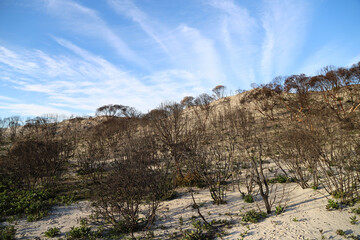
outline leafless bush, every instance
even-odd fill
[[[2,121],[6,123],[5,128],[6,128],[9,135],[11,141],[14,141],[17,135],[17,133],[21,125],[21,118],[18,116],[12,116],[10,117],[2,119],[4,120]]]
[[[5,119],[1,119],[0,117],[0,146],[4,143],[5,137],[6,127],[6,123]]]
[[[9,152],[7,162],[10,170],[18,179],[24,183],[27,188],[35,188],[38,184],[47,185],[54,183],[57,179],[64,172],[66,163],[68,159],[65,152],[67,151],[65,142],[61,140],[45,141],[37,139],[26,139],[15,142]]]
[[[216,204],[221,204],[226,203],[226,185],[232,174],[232,161],[234,156],[234,152],[229,149],[228,143],[220,143],[215,142],[209,146],[204,146],[199,148],[196,153],[191,160],[192,164],[190,165],[193,171],[205,182],[209,189],[212,198]]]
[[[296,181],[303,189],[309,187],[308,181],[313,177],[313,186],[318,187],[318,160],[320,156],[320,152],[317,150],[320,143],[315,133],[303,128],[301,124],[292,123],[296,126],[291,126],[283,130],[283,132],[278,134],[274,143],[274,148],[277,154],[271,155],[275,161],[279,161],[282,166],[286,167],[287,171],[283,171]]]
[[[234,147],[234,157],[232,161],[232,182],[237,185],[239,192],[243,195],[247,195],[251,194],[254,188],[254,173],[251,169],[251,165],[246,156],[244,150],[241,146],[241,137],[244,132],[242,132],[248,128],[248,124],[253,124],[255,119],[244,108],[235,107],[235,108],[227,110],[225,114],[226,124],[226,133],[229,139],[229,143]],[[247,190],[246,194],[241,191],[241,186],[244,184]]]
[[[358,156],[360,149],[360,143],[359,136],[357,132],[347,130],[339,127],[340,124],[335,122],[334,118],[330,119],[323,116],[318,118],[319,130],[323,140],[319,150],[321,153],[319,161],[320,182],[327,192],[342,200],[344,202],[350,202],[360,197],[360,188],[359,184],[360,176],[360,162]]]
[[[156,143],[152,137],[143,136],[129,138],[127,143],[120,149],[119,157],[112,164],[113,169],[108,176],[103,179],[97,187],[94,201],[96,213],[112,223],[116,227],[121,231],[133,233],[138,230],[152,224],[155,218],[156,212],[161,198],[165,193],[168,188],[168,162],[160,158],[156,152],[157,148]]]
[[[49,123],[44,119],[38,118],[37,121],[28,122],[28,124],[23,127],[21,133],[11,145],[5,159],[9,173],[28,188],[36,188],[38,185],[47,186],[54,184],[64,172],[66,167],[67,162],[72,155],[74,147],[71,137],[67,133],[65,129],[62,133],[57,134],[57,127],[56,123]]]
[[[162,146],[161,150],[162,154],[170,160],[171,164],[175,164],[175,174],[174,178],[184,179],[183,169],[185,157],[186,157],[187,145],[191,140],[192,135],[189,126],[189,122],[188,116],[184,114],[184,105],[170,102],[161,104],[159,108],[152,111],[148,114],[149,123],[156,137]]]
[[[240,108],[238,110],[241,117],[238,125],[240,128],[239,135],[240,133],[239,139],[240,137],[239,151],[244,153],[243,157],[244,161],[250,164],[251,175],[252,181],[254,181],[259,188],[259,192],[263,200],[267,213],[271,213],[272,203],[270,200],[271,189],[268,182],[268,177],[266,173],[266,164],[265,159],[267,156],[269,145],[269,138],[266,131],[266,126],[262,123],[256,122],[251,113],[245,110]]]

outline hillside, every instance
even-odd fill
[[[43,237],[50,226],[59,230],[57,237],[71,239],[111,239],[122,238],[173,239],[324,239],[359,238],[360,162],[360,107],[359,63],[347,69],[332,70],[317,76],[293,75],[236,95],[227,97],[219,93],[220,85],[215,88],[214,96],[203,94],[179,103],[167,102],[144,115],[129,107],[121,105],[109,105],[98,108],[96,117],[68,119],[59,123],[37,118],[16,129],[10,125],[1,137],[0,174],[0,205],[2,224],[7,227],[0,234],[25,239]],[[47,235],[56,235],[57,231],[53,228]]]

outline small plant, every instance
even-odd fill
[[[253,196],[250,194],[246,195],[245,194],[243,198],[246,203],[253,203],[254,201]]]
[[[288,182],[288,177],[287,177],[283,175],[278,175],[276,178],[278,183],[284,183]]]
[[[360,216],[360,207],[356,208],[351,209],[351,212],[357,214],[359,214]]]
[[[206,203],[207,202],[202,202],[198,204],[196,203],[194,203],[190,206],[194,209],[197,209],[204,206]]]
[[[241,240],[242,238],[243,240],[245,236],[246,237],[248,233],[248,230],[244,230],[246,231],[240,233]]]
[[[266,213],[261,211],[259,212],[254,211],[256,210],[251,210],[242,215],[242,220],[243,222],[247,222],[256,223],[262,219],[266,218]]]
[[[321,233],[321,238],[322,240],[326,238],[325,237],[324,234],[323,229],[319,229],[320,235]]]
[[[350,223],[353,225],[357,224],[358,220],[355,214],[354,216],[350,217]]]
[[[145,239],[150,239],[148,240],[153,239],[155,238],[155,235],[153,231],[147,231],[146,234]]]
[[[328,201],[328,205],[327,203],[326,208],[327,210],[338,209],[340,208],[340,205],[338,201],[335,201],[331,199],[329,199]]]
[[[318,186],[317,186],[313,184],[312,183],[311,187],[314,191],[318,190]]]
[[[71,227],[71,229],[68,233],[67,235],[67,239],[87,239],[91,237],[91,231],[90,227],[84,226],[86,225],[82,225],[79,227]]]
[[[299,222],[299,220],[295,217],[291,220],[294,222]]]
[[[345,197],[346,194],[342,191],[338,190],[333,192],[332,191],[332,195],[335,199],[339,199]]]
[[[60,232],[59,228],[53,227],[54,228],[50,228],[43,234],[47,237],[52,238],[60,234]]]
[[[177,198],[178,194],[175,190],[171,190],[169,191],[163,196],[162,196],[161,200],[163,201],[167,201],[172,200]]]
[[[15,237],[16,230],[15,227],[11,225],[12,226],[7,226],[3,228],[0,227],[0,239],[3,240],[13,240],[17,239]]]
[[[104,230],[104,226],[102,225],[100,225],[94,233],[93,231],[93,236],[97,238],[101,238],[103,236]]]
[[[346,235],[344,231],[340,229],[338,229],[337,231],[336,229],[336,234],[341,236],[345,236]]]
[[[285,183],[293,180],[291,178],[290,180],[287,176],[283,175],[277,175],[276,177],[268,180],[268,182],[272,184],[277,183]]]
[[[184,223],[182,216],[179,217],[179,223],[181,227],[182,225],[183,227]]]
[[[15,222],[16,217],[14,216],[12,216],[8,218],[7,221],[7,222],[11,224]]]
[[[29,214],[27,217],[27,221],[29,222],[33,222],[41,219],[49,213],[46,211],[40,211],[36,214]]]
[[[183,238],[180,239],[182,240],[204,240],[208,239],[206,235],[204,234],[202,230],[197,229],[195,230],[188,230],[184,232],[184,234]]]
[[[360,236],[359,235],[357,236],[353,234],[347,236],[349,239],[358,240],[360,239]]]
[[[285,207],[280,205],[279,205],[275,207],[275,211],[276,215],[278,215],[284,212],[285,211]]]

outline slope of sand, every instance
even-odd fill
[[[197,190],[194,196],[197,203],[201,206],[200,211],[208,221],[215,219],[228,219],[231,223],[230,228],[225,228],[226,234],[222,239],[241,239],[242,235],[245,239],[322,239],[321,231],[322,229],[325,239],[346,239],[336,234],[337,229],[341,229],[348,234],[360,237],[360,222],[355,225],[350,224],[350,216],[354,215],[349,207],[339,210],[334,210],[330,211],[326,210],[326,205],[329,197],[323,190],[302,189],[294,183],[289,184],[277,184],[277,195],[274,206],[279,204],[286,205],[286,211],[279,215],[273,213],[259,223],[243,224],[240,215],[251,209],[259,210],[260,209],[264,210],[262,201],[259,197],[254,203],[246,203],[242,200],[238,191],[227,191],[227,204],[219,205],[214,205],[207,189]],[[17,230],[17,237],[20,239],[33,239],[36,237],[45,238],[43,233],[50,227],[58,227],[63,234],[69,231],[72,226],[79,226],[80,219],[89,217],[91,213],[88,202],[81,202],[68,206],[62,206],[56,207],[51,211],[49,216],[37,222],[26,222],[26,220],[19,220],[16,226]],[[160,239],[171,239],[171,234],[178,233],[186,229],[194,229],[191,223],[191,216],[198,217],[197,211],[191,207],[193,203],[191,196],[186,189],[179,189],[178,198],[168,201],[163,202],[159,210],[158,217],[153,229],[156,237]],[[180,225],[180,218],[183,218],[183,225]],[[358,203],[355,207],[359,207]]]

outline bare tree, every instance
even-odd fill
[[[107,177],[102,179],[95,192],[94,199],[95,212],[115,226],[119,231],[131,233],[134,237],[134,232],[140,229],[147,228],[152,224],[155,219],[157,209],[161,198],[167,190],[168,182],[168,163],[161,158],[157,153],[157,147],[153,137],[141,134],[139,137],[132,135],[119,151],[119,155],[112,164],[113,170],[109,173]]]
[[[312,175],[313,179],[313,186],[316,187],[318,186],[318,160],[320,156],[316,146],[319,144],[319,140],[314,133],[306,129],[299,124],[297,124],[293,127],[291,126],[285,129],[282,133],[278,133],[275,141],[274,142],[274,149],[276,149],[277,154],[272,156],[276,161],[280,161],[281,165],[286,167],[289,172],[287,175],[289,174],[303,189],[309,187],[308,181],[309,181]]]
[[[192,153],[188,163],[191,169],[205,182],[209,189],[212,198],[216,204],[221,204],[226,203],[226,189],[227,181],[232,177],[233,164],[235,156],[235,148],[236,142],[227,136],[224,131],[226,127],[225,115],[215,115],[211,122],[207,133],[202,135],[202,137],[196,149],[192,149]]]
[[[190,96],[185,96],[181,101],[180,103],[185,106],[188,107],[193,106],[194,104],[194,97]]]
[[[360,145],[359,136],[350,129],[342,128],[340,123],[341,121],[335,116],[322,115],[318,114],[316,120],[315,118],[314,123],[321,139],[320,144],[312,146],[310,147],[318,146],[317,150],[320,154],[318,165],[320,178],[319,181],[328,193],[338,198],[341,198],[342,202],[349,203],[360,197],[360,188],[359,184],[360,174],[360,162],[358,156]]]
[[[360,67],[356,65],[349,69],[343,68],[336,69],[335,67],[331,66],[324,67],[320,72],[320,74],[311,78],[311,85],[315,90],[320,91],[323,98],[323,104],[335,113],[337,117],[341,120],[348,120],[350,115],[359,108],[360,104],[360,88],[356,85],[360,83],[358,70]]]
[[[134,117],[136,118],[141,116],[142,114],[134,108],[132,107],[116,104],[113,105],[111,104],[107,105],[105,105],[96,109],[96,114],[97,116],[101,116],[114,117],[114,116],[121,117],[133,118]]]
[[[1,119],[0,117],[0,147],[3,143],[5,138],[6,127],[6,123],[5,119]]]
[[[225,97],[225,93],[226,87],[223,85],[219,85],[215,86],[212,90],[214,94],[216,99],[220,99]]]
[[[271,190],[268,181],[268,177],[265,173],[265,159],[268,151],[266,142],[268,138],[266,134],[266,127],[260,127],[263,125],[256,125],[258,124],[253,117],[251,113],[243,109],[241,109],[243,117],[239,120],[241,121],[239,125],[241,128],[240,133],[240,137],[239,152],[244,152],[245,161],[249,162],[252,173],[251,175],[252,179],[256,184],[259,188],[259,192],[263,200],[267,213],[271,213],[272,204],[274,203],[270,201]],[[259,132],[261,129],[261,135]]]
[[[14,141],[17,135],[18,130],[21,125],[21,120],[19,116],[13,116],[6,118],[3,120],[7,123],[7,127],[10,135],[10,139],[13,141]]]
[[[147,115],[150,120],[150,124],[154,130],[159,140],[162,144],[164,148],[163,150],[163,154],[168,155],[171,160],[175,165],[177,177],[183,178],[184,176],[182,171],[183,163],[185,157],[186,145],[191,137],[190,131],[188,123],[188,117],[184,114],[183,109],[183,105],[178,103],[170,102],[161,104],[159,108],[152,111]]]

